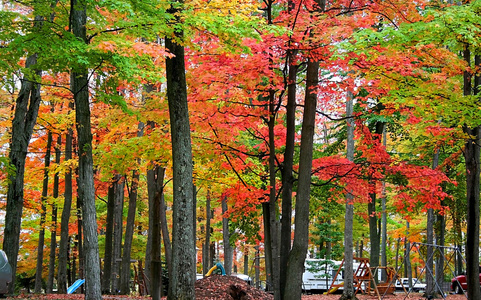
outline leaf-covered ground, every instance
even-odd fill
[[[270,294],[255,288],[249,285],[244,281],[234,276],[226,276],[214,275],[196,281],[195,288],[197,300],[272,300],[273,296]],[[19,299],[42,300],[59,300],[63,299],[76,300],[84,299],[84,295],[80,294],[67,295],[63,294],[51,294],[45,295],[23,294],[15,297],[8,297],[9,300]],[[413,300],[426,299],[421,293],[411,294],[407,298],[405,293],[397,293],[384,296],[383,299],[395,300],[408,299]],[[340,298],[341,294],[327,295],[317,294],[311,295],[303,295],[301,300],[336,300]],[[146,300],[152,298],[145,296],[134,296],[104,295],[102,299],[109,300],[114,300],[137,299]],[[446,300],[463,300],[468,299],[463,295],[456,295],[448,294]],[[375,296],[369,295],[357,295],[359,300],[372,300],[379,299]]]

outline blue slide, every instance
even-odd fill
[[[74,284],[67,289],[67,294],[71,294],[75,292],[85,281],[85,279],[79,279],[75,281]]]

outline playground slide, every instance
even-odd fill
[[[67,294],[71,294],[75,292],[85,281],[85,279],[79,279],[75,281],[74,284],[67,289]]]

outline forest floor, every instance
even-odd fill
[[[273,300],[273,295],[269,294],[250,285],[246,282],[234,276],[227,276],[213,275],[196,281],[195,286],[195,294],[197,300]],[[22,299],[29,300],[60,300],[64,299],[73,300],[80,300],[84,299],[84,294],[23,294],[13,297],[7,297],[8,300],[18,300]],[[415,300],[422,300],[427,298],[421,293],[408,294],[401,292],[399,293],[385,295],[382,299],[391,300],[400,300],[404,299]],[[340,292],[337,294],[325,295],[321,294],[303,295],[301,300],[338,300],[341,296]],[[124,300],[128,299],[147,300],[152,298],[148,296],[136,296],[104,295],[103,300]],[[447,294],[446,300],[467,300],[466,296],[462,294],[460,295]],[[357,294],[358,300],[375,300],[380,298],[375,296]]]
[[[24,294],[14,297],[7,297],[8,300],[18,300],[22,299],[29,300],[83,300],[85,295],[81,294],[66,295],[60,294],[52,294],[44,295]],[[410,294],[408,298],[405,293],[397,293],[395,294],[387,295],[381,299],[392,300],[402,300],[406,299],[411,300],[425,300],[426,298],[421,294]],[[322,294],[315,294],[311,295],[303,295],[301,300],[337,300],[340,298],[341,294],[324,295]],[[145,300],[150,300],[152,297],[142,296],[134,296],[104,295],[103,300],[124,300],[128,299]],[[466,300],[467,298],[463,295],[458,295],[448,294],[445,300]],[[224,299],[235,299],[231,297],[227,298],[217,297],[213,295],[210,297],[196,297],[197,300]],[[358,300],[374,300],[378,297],[367,295],[357,295]],[[247,297],[243,299],[254,299],[256,300],[264,298],[257,298]]]

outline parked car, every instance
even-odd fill
[[[9,284],[12,282],[12,269],[8,261],[8,259],[4,251],[0,249],[0,295],[2,296],[8,292],[8,288]]]
[[[451,289],[454,293],[459,294],[463,293],[463,291],[467,289],[467,281],[466,276],[464,273],[454,277],[451,281]],[[479,278],[481,284],[481,272]]]
[[[416,278],[412,278],[412,288],[414,292],[418,292],[423,291],[426,289],[426,284],[422,282]],[[409,290],[409,278],[399,278],[395,283],[396,290],[403,290],[403,288],[404,286],[404,289]]]

